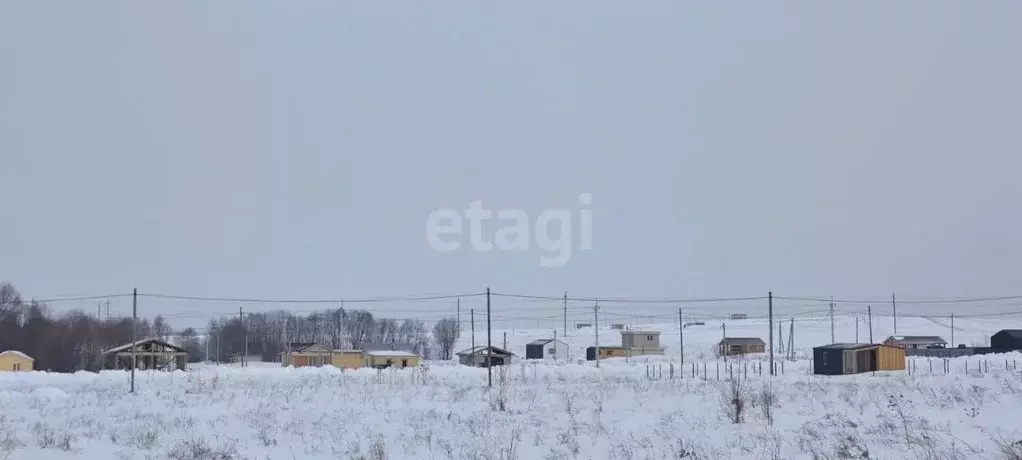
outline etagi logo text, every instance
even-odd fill
[[[528,251],[532,249],[531,229],[537,245],[543,251],[555,253],[554,257],[540,255],[540,265],[544,267],[559,267],[565,265],[572,258],[573,240],[572,209],[548,209],[539,214],[534,223],[523,209],[507,209],[495,211],[483,207],[481,200],[475,200],[461,213],[454,209],[437,209],[430,214],[427,223],[427,240],[434,250],[445,252],[460,250],[462,246],[460,239],[465,231],[465,220],[469,221],[467,231],[472,250],[486,252],[495,249],[502,251]],[[592,250],[592,211],[584,208],[579,210],[579,250]],[[484,223],[495,216],[498,222],[507,222],[496,230],[491,241],[485,239]],[[579,202],[584,206],[592,204],[592,195],[585,193],[579,196]],[[556,239],[551,237],[551,228],[557,228]]]

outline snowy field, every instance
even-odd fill
[[[796,322],[798,361],[785,363],[783,376],[759,375],[764,356],[735,361],[731,373],[712,355],[712,344],[719,339],[719,324],[686,328],[686,371],[678,367],[679,342],[662,357],[604,360],[598,370],[592,363],[569,362],[513,365],[494,371],[493,389],[487,389],[487,371],[432,361],[420,369],[390,370],[284,369],[268,363],[245,368],[196,365],[189,372],[137,374],[138,394],[129,395],[127,372],[83,373],[68,375],[38,373],[0,374],[0,459],[522,459],[636,459],[1017,459],[1022,450],[1022,416],[1022,353],[953,359],[946,374],[942,360],[914,359],[914,371],[831,377],[811,375],[805,358],[812,346],[830,341],[830,322]],[[956,321],[956,342],[980,341],[999,321]],[[766,322],[751,320],[728,323],[729,336],[758,335],[765,338]],[[904,319],[899,333],[948,335],[930,320]],[[521,354],[527,341],[546,335],[544,331],[508,333],[508,347]],[[571,330],[568,339],[577,358],[596,334]],[[853,341],[854,321],[838,318],[837,341]],[[677,325],[659,325],[666,346],[678,337]],[[601,344],[611,345],[620,339],[613,330],[600,328]],[[494,345],[502,345],[503,331],[494,333]],[[476,343],[485,343],[485,331],[476,331]],[[459,344],[467,348],[470,338],[467,330]],[[692,365],[701,370],[693,379]]]

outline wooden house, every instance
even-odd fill
[[[289,343],[286,351],[281,353],[281,363],[282,367],[292,366],[297,368],[310,366],[315,367],[320,367],[326,365],[332,365],[334,361],[333,355],[334,355],[333,349],[322,344],[316,343]]]
[[[0,352],[0,372],[7,372],[30,371],[34,370],[34,359],[26,354],[16,350],[8,350],[6,351]]]
[[[526,345],[526,359],[532,360],[536,359],[547,360],[565,360],[570,359],[569,352],[569,345],[562,341],[553,339],[540,339],[531,342]]]
[[[813,365],[814,373],[820,375],[837,375],[854,374],[866,372],[904,370],[906,366],[906,359],[905,348],[883,344],[869,344],[838,343],[813,348]]]
[[[480,345],[457,353],[460,364],[476,367],[488,367],[488,358],[492,353],[492,360],[489,364],[496,366],[500,366],[509,363],[516,355],[506,350],[496,347],[488,347],[484,345]]]
[[[765,353],[766,344],[762,339],[754,337],[727,337],[718,342],[717,349],[718,356],[727,356],[742,355],[756,353]]]
[[[158,370],[162,371],[185,370],[188,360],[188,353],[186,349],[155,338],[151,338],[109,349],[102,353],[103,367],[107,369],[130,369],[134,366],[131,361],[135,361],[134,368],[142,370]]]
[[[363,367],[365,363],[365,358],[362,350],[356,350],[334,349],[332,352],[330,365],[342,369],[355,369]]]
[[[947,343],[943,338],[936,336],[890,336],[882,343],[886,345],[909,349],[932,348],[945,348]]]
[[[621,346],[601,346],[598,348],[599,354],[599,359],[602,359],[618,357],[627,357],[629,349]],[[586,360],[592,361],[597,359],[597,347],[591,346],[586,349]]]
[[[404,368],[418,366],[420,358],[417,354],[404,351],[394,350],[370,350],[364,352],[364,366],[378,369],[389,368]]]

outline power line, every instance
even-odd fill
[[[173,300],[185,301],[228,302],[255,304],[338,304],[342,302],[346,304],[368,304],[384,302],[412,302],[453,300],[453,298],[476,297],[485,293],[475,293],[432,295],[406,296],[380,297],[354,298],[336,298],[336,300],[299,300],[299,298],[272,298],[218,297],[206,297],[190,295],[179,295],[155,293],[150,292],[144,293],[140,292],[138,296],[161,298],[173,298]]]

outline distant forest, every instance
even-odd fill
[[[244,354],[247,334],[248,355],[260,355],[264,361],[279,361],[279,354],[286,349],[288,343],[318,342],[337,349],[362,349],[367,346],[407,348],[429,359],[451,359],[454,345],[459,336],[459,324],[455,318],[445,318],[435,323],[431,329],[422,321],[415,319],[398,320],[386,318],[376,318],[366,310],[325,309],[305,316],[298,316],[286,311],[251,313],[245,315],[245,325],[239,317],[210,319],[205,332],[187,328],[177,331],[160,315],[151,320],[139,318],[134,326],[137,339],[158,338],[189,350],[189,362],[202,362],[208,356],[211,361],[231,362]],[[132,342],[132,318],[98,318],[81,310],[74,310],[57,314],[44,303],[25,301],[13,285],[0,282],[0,350],[18,350],[36,359],[34,369],[54,372],[97,371],[102,368],[102,352],[108,349]]]

